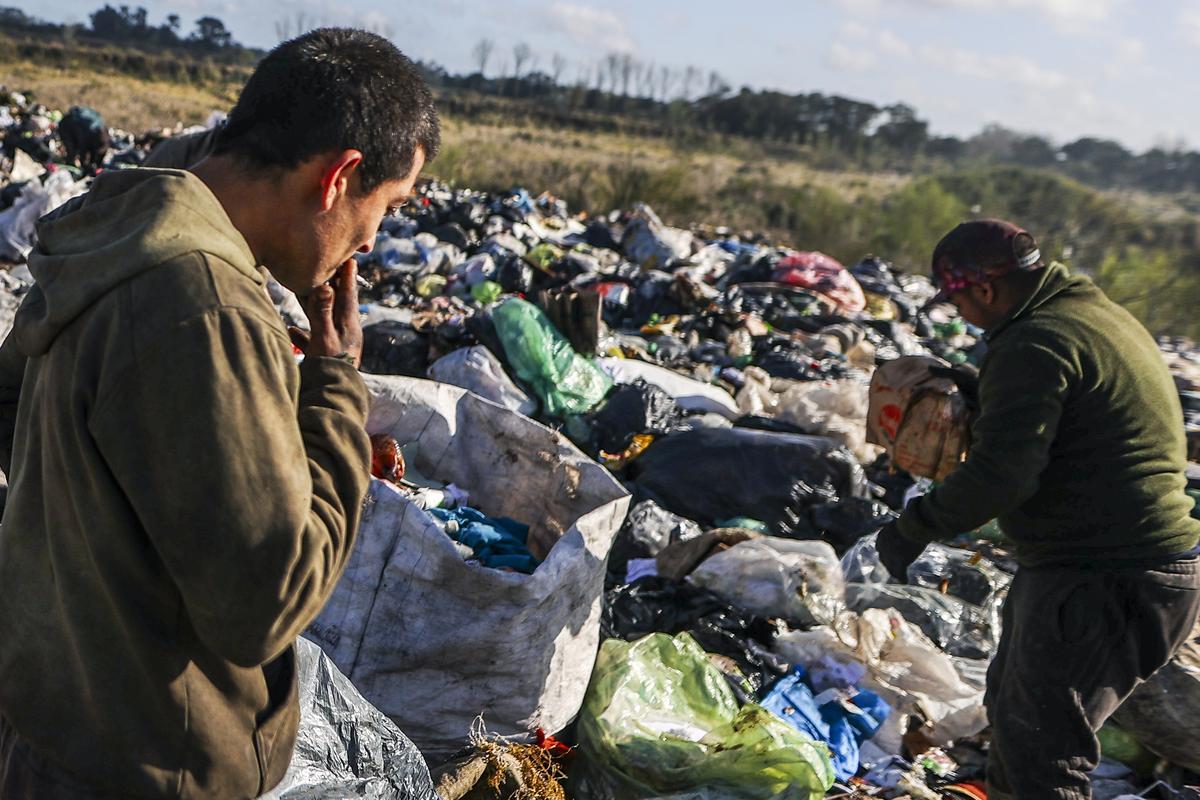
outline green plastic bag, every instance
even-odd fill
[[[498,304],[493,313],[493,322],[509,363],[516,372],[516,376],[533,390],[541,400],[546,413],[555,417],[586,413],[599,404],[612,386],[612,380],[595,365],[575,352],[567,341],[536,306],[515,297]]]
[[[676,797],[697,800],[736,798],[740,800],[815,800],[822,797],[836,779],[825,743],[813,742],[757,704],[740,708],[724,677],[690,635],[652,634],[633,643],[611,639],[602,644],[580,718],[579,735],[584,762],[577,771],[577,795],[595,799]]]
[[[498,283],[491,281],[484,281],[471,287],[471,296],[478,302],[483,305],[490,305],[496,303],[503,293],[503,289]]]

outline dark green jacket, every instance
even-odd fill
[[[1127,563],[1166,557],[1193,549],[1200,538],[1200,523],[1189,516],[1193,503],[1185,493],[1186,440],[1178,394],[1156,344],[1141,324],[1085,277],[1069,275],[1065,267],[1051,264],[1032,297],[986,335],[989,349],[980,374],[980,414],[972,429],[973,439],[968,457],[939,487],[911,503],[898,522],[903,535],[916,542],[930,542],[968,532],[996,517],[1013,544],[1022,565]]]
[[[352,546],[368,479],[367,390],[355,369],[337,358],[312,358],[297,369],[287,332],[264,290],[264,280],[245,241],[203,181],[188,172],[144,169],[104,172],[86,195],[39,224],[39,243],[28,264],[38,283],[26,297],[0,353],[0,464],[11,480],[0,536],[0,713],[45,761],[118,798],[250,799],[278,783],[288,766],[299,720],[292,642],[322,607],[340,577]]]

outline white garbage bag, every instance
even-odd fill
[[[428,370],[429,377],[436,381],[457,386],[527,416],[533,415],[537,408],[537,403],[518,387],[505,372],[500,362],[486,347],[478,345],[471,347],[458,349],[432,363]]]
[[[733,421],[741,416],[737,403],[729,393],[720,387],[695,380],[666,368],[633,359],[611,358],[599,358],[596,363],[618,384],[628,384],[640,379],[661,389],[673,398],[680,407],[686,411],[719,414]]]
[[[301,637],[296,644],[296,663],[300,710],[300,723],[295,749],[287,772],[279,785],[259,800],[326,800],[352,797],[370,800],[437,800],[428,769],[422,755],[408,738],[383,714],[366,701],[316,644]]]
[[[851,378],[840,380],[802,382],[791,384],[779,399],[777,417],[799,427],[809,434],[826,436],[846,446],[862,464],[872,463],[884,449],[867,442],[868,386],[866,382]]]
[[[825,542],[764,537],[743,542],[712,556],[700,564],[690,575],[691,582],[720,594],[734,605],[766,618],[780,617],[803,625],[830,624],[844,606],[844,588],[841,565],[832,546]]]
[[[599,644],[600,607],[606,557],[628,507],[629,495],[610,474],[549,428],[462,389],[425,380],[388,376],[364,376],[372,395],[368,432],[392,434],[401,444],[418,443],[409,466],[424,476],[455,484],[470,492],[473,505],[489,516],[509,517],[530,525],[529,548],[542,562],[530,576],[468,564],[430,516],[384,483],[374,482],[366,503],[356,545],[344,575],[327,606],[305,634],[322,647],[368,699],[402,728],[433,763],[464,746],[473,720],[482,713],[492,732],[520,736],[540,727],[554,733],[569,724],[581,706]]]
[[[12,206],[0,213],[0,259],[12,261],[23,261],[32,249],[36,233],[36,224],[38,219],[74,197],[83,193],[87,187],[87,181],[74,181],[67,171],[59,170],[50,175],[43,184],[36,180],[28,182]]]

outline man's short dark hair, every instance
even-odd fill
[[[414,64],[384,37],[357,29],[320,28],[277,46],[261,61],[247,82],[214,145],[213,154],[234,156],[251,168],[292,168],[319,154],[355,148],[364,154],[358,170],[362,191],[369,192],[385,181],[404,178],[412,169],[418,147],[429,161],[436,156],[440,143],[440,125],[430,90]]]

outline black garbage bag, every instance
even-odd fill
[[[461,250],[466,250],[470,243],[470,237],[461,225],[457,223],[452,222],[434,227],[430,232],[441,241],[453,245]]]
[[[672,289],[675,283],[674,276],[660,271],[648,271],[635,280],[631,298],[626,317],[635,328],[646,324],[653,316],[664,317],[684,314],[690,311],[678,302]]]
[[[493,280],[499,284],[506,293],[528,294],[532,289],[535,277],[533,268],[521,258],[512,254],[507,254],[496,258],[497,268],[495,276]]]
[[[620,244],[614,236],[611,228],[608,223],[601,220],[594,220],[589,222],[582,239],[589,245],[614,251],[619,253],[621,249]]]
[[[894,609],[906,620],[917,626],[942,650],[951,656],[974,659],[989,659],[994,653],[999,640],[1000,629],[987,610],[935,589],[911,585],[846,583],[846,607],[859,613],[871,608]]]
[[[670,544],[693,540],[703,535],[702,528],[695,522],[671,513],[651,500],[642,500],[632,507],[614,541],[608,560],[608,574],[613,583],[624,583],[629,560],[655,557]]]
[[[716,593],[654,575],[611,590],[605,596],[601,625],[602,638],[619,638],[631,642],[656,631],[672,634],[688,631],[705,651],[732,659],[749,683],[753,694],[759,694],[787,671],[787,665],[770,651],[775,629],[769,622],[730,605]],[[734,682],[735,691],[741,688]]]
[[[370,325],[363,329],[363,345],[361,369],[368,373],[384,375],[402,375],[412,377],[424,377],[429,363],[429,337],[414,330],[411,326],[401,322],[388,320]]]
[[[739,516],[764,521],[774,532],[786,535],[807,519],[807,509],[814,504],[865,494],[866,483],[862,470],[851,454],[835,442],[823,437],[776,433],[739,428],[702,428],[668,436],[656,442],[630,466],[630,475],[642,491],[673,512],[707,525]]]
[[[832,357],[817,358],[801,344],[791,340],[775,338],[771,339],[764,338],[755,347],[754,364],[773,377],[799,381],[830,380],[842,378],[847,374],[848,368],[844,360]]]
[[[877,532],[882,526],[899,516],[882,502],[866,498],[852,497],[832,502],[817,504],[810,509],[809,519],[816,535],[832,544],[839,556],[862,537]]]
[[[619,385],[612,390],[603,404],[591,417],[594,444],[599,449],[611,453],[621,453],[631,444],[635,435],[642,434],[666,435],[682,422],[683,414],[675,400],[662,389],[639,379],[631,383]]]
[[[778,330],[789,332],[802,328],[806,319],[819,312],[821,307],[820,301],[815,294],[798,288],[776,283],[740,283],[727,289],[718,301],[719,308],[737,314],[754,314]]]

